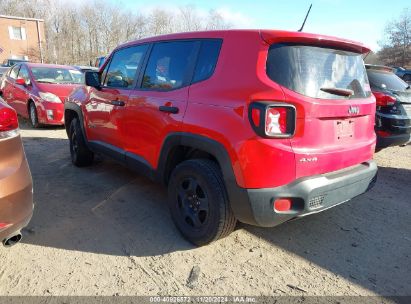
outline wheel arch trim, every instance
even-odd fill
[[[80,106],[76,104],[70,102],[66,102],[64,106],[64,117],[65,128],[68,136],[69,125],[67,125],[66,116],[66,111],[73,111],[77,114],[79,121],[81,130],[85,140],[85,142],[88,148],[90,148],[89,145],[86,134],[84,123],[84,117]]]
[[[221,169],[231,207],[237,219],[243,222],[253,223],[254,221],[246,189],[239,187],[236,180],[230,156],[223,144],[213,139],[200,135],[184,132],[177,132],[168,135],[164,141],[161,150],[158,162],[157,171],[157,175],[158,181],[165,183],[167,178],[165,175],[166,173],[167,163],[170,152],[173,148],[180,146],[188,147],[201,150],[215,157]]]

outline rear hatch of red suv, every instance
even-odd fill
[[[285,102],[294,106],[296,110],[295,129],[294,134],[290,138],[290,144],[295,154],[296,172],[296,178],[336,171],[363,163],[372,159],[375,146],[374,120],[375,110],[375,100],[371,92],[363,61],[362,54],[368,52],[367,48],[337,38],[325,37],[321,38],[308,34],[297,34],[294,38],[287,37],[287,41],[281,41],[281,37],[273,36],[268,32],[261,35],[270,44],[267,60],[266,71],[268,77],[282,88]]]

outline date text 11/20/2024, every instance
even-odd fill
[[[255,303],[257,302],[255,297],[241,296],[229,296],[231,297],[223,296],[209,296],[211,297],[203,296],[194,297],[184,296],[158,296],[154,297],[150,297],[150,302],[153,303]]]

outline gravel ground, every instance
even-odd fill
[[[11,248],[0,248],[0,295],[259,295],[411,295],[411,146],[389,148],[378,153],[375,157],[380,167],[378,181],[375,188],[366,194],[336,208],[273,228],[260,228],[239,224],[236,231],[226,238],[203,248],[195,248],[184,240],[173,225],[165,203],[166,193],[164,188],[105,158],[99,158],[92,167],[81,169],[74,167],[70,162],[67,137],[63,128],[47,128],[33,130],[22,120],[22,134],[34,181],[35,212],[20,244]]]

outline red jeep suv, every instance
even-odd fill
[[[185,238],[197,245],[203,245],[227,235],[234,229],[237,220],[254,225],[269,227],[341,204],[367,191],[375,182],[377,167],[372,159],[376,140],[374,131],[375,99],[371,93],[362,57],[369,49],[357,43],[332,37],[296,32],[265,30],[231,30],[174,34],[135,41],[120,46],[113,51],[99,71],[86,73],[86,85],[75,90],[67,99],[65,105],[65,125],[69,139],[72,162],[78,167],[92,164],[94,153],[102,153],[168,186],[169,205],[174,222]]]

